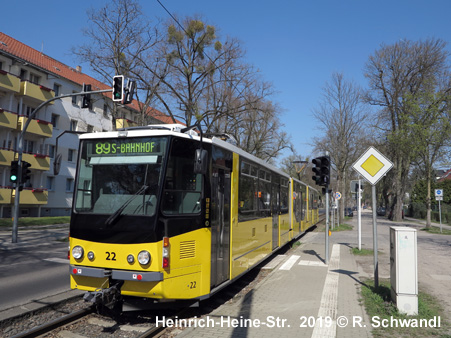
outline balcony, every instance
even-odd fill
[[[16,129],[17,127],[17,122],[18,118],[17,114],[10,112],[0,108],[0,127],[4,127],[12,129]]]
[[[22,158],[22,160],[27,162],[31,164],[31,165],[30,169],[46,171],[50,169],[50,157],[45,155],[37,154],[33,154],[23,153]]]
[[[12,199],[11,195],[12,193],[12,188],[0,187],[0,204],[11,204]]]
[[[24,188],[20,193],[20,205],[46,205],[48,201],[48,191],[45,189],[40,189]],[[12,202],[13,204],[15,195],[15,190],[12,190],[11,204]]]
[[[116,119],[116,129],[118,129],[132,127],[138,126],[139,125],[135,122],[127,119]]]
[[[6,71],[0,70],[0,88],[5,89],[10,92],[14,92],[18,93],[20,90],[20,80],[17,76],[10,74]]]
[[[49,122],[41,120],[35,120],[33,119],[28,126],[27,131],[25,132],[45,137],[51,137],[52,135],[53,129],[53,125]],[[19,116],[18,123],[18,130],[22,130],[25,124],[28,119],[26,116]]]
[[[26,96],[35,100],[35,101],[39,101],[39,103],[46,101],[51,98],[55,97],[55,95],[54,91],[49,88],[29,82],[30,81],[22,81],[20,84],[20,94]],[[54,102],[49,103],[53,105]]]
[[[0,148],[0,166],[8,166],[8,168],[11,164],[11,160],[12,162],[14,159],[14,152],[13,150],[5,149]]]

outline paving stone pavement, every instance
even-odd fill
[[[355,260],[348,246],[339,244],[331,245],[331,258],[328,265],[324,265],[324,244],[320,244],[321,239],[324,243],[324,233],[309,233],[300,240],[302,244],[292,251],[277,265],[266,279],[239,301],[223,304],[209,315],[210,327],[187,327],[176,337],[256,337],[260,338],[289,337],[371,337],[369,321],[359,300],[358,292],[361,285],[358,278],[358,272]]]

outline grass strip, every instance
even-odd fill
[[[70,216],[61,216],[59,217],[29,217],[19,218],[18,223],[19,226],[26,226],[47,225],[60,224],[69,223],[70,221]],[[11,218],[1,218],[0,221],[0,227],[5,226],[12,226],[13,223]]]
[[[389,280],[379,280],[379,288],[374,288],[374,280],[365,280],[361,288],[361,293],[364,304],[371,323],[373,336],[378,338],[409,337],[435,337],[439,338],[451,337],[451,327],[445,318],[445,313],[438,300],[429,294],[420,291],[418,297],[418,315],[410,316],[399,312],[396,306],[391,300],[391,288]],[[433,325],[437,323],[440,316],[440,327],[425,327],[424,323],[427,322]],[[401,327],[402,323],[410,323],[408,327]],[[391,324],[398,323],[398,327]],[[385,319],[386,325],[382,325]]]

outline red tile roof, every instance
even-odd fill
[[[101,90],[111,88],[111,86],[105,84],[93,78],[46,55],[28,46],[1,32],[0,33],[0,50],[14,57],[15,56],[47,71],[81,85],[84,83],[88,83],[92,85],[92,90]],[[148,108],[148,114],[164,123],[173,123],[172,119],[163,113],[153,108]],[[133,109],[139,111],[139,105],[137,99],[127,106]]]

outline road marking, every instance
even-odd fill
[[[280,270],[290,270],[292,267],[300,257],[301,256],[296,255],[292,255],[279,269]]]
[[[312,334],[312,338],[332,338],[336,337],[336,324],[338,304],[338,291],[339,273],[335,271],[339,269],[340,253],[340,247],[338,244],[334,244],[332,250],[330,261],[321,299],[320,307],[318,313],[318,318],[323,318],[330,317],[332,320],[332,324],[328,327],[321,321],[317,320]]]
[[[46,261],[58,263],[65,264],[69,264],[69,260],[68,259],[56,258],[47,258],[49,259],[44,259],[44,261]]]
[[[324,262],[318,261],[312,261],[300,260],[298,264],[298,265],[309,266],[316,266],[327,267],[327,266]]]
[[[263,267],[261,268],[264,269],[273,269],[278,265],[285,259],[286,255],[278,255],[274,258]]]

